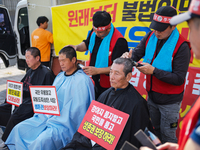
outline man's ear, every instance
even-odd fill
[[[36,56],[36,60],[39,61],[40,61],[40,56]]]
[[[72,60],[72,61],[75,65],[76,61],[76,57],[73,57]]]
[[[130,81],[130,80],[132,77],[132,72],[129,72],[126,77],[126,80],[129,81]]]

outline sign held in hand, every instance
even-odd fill
[[[60,113],[59,108],[57,95],[55,86],[30,86],[30,91],[31,97],[34,113],[38,113],[51,115],[55,115],[60,116]]]
[[[6,98],[6,102],[12,105],[14,105],[20,107],[18,106],[22,103],[23,93],[23,84],[24,83],[15,81],[7,80],[7,85]]]
[[[78,130],[78,132],[84,135],[90,139],[92,141],[97,143],[103,147],[110,150],[114,150],[120,137],[123,130],[129,117],[129,114],[127,114],[116,109],[108,106],[97,101],[93,100],[89,107],[83,120]]]

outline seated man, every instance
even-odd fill
[[[66,144],[70,142],[74,134],[78,128],[91,102],[94,98],[94,86],[91,79],[87,76],[79,66],[77,66],[76,52],[73,47],[68,46],[63,48],[59,53],[59,61],[61,68],[63,72],[59,73],[55,79],[53,84],[56,88],[59,106],[60,112],[60,116],[47,115],[43,114],[36,114],[31,118],[24,121],[19,124],[13,129],[5,143],[9,148],[11,150],[17,149],[18,150],[48,150],[53,149],[58,150],[65,146]]]
[[[12,115],[11,114],[11,107],[12,105],[5,103],[3,103],[0,107],[0,125],[2,126],[6,126],[6,128],[2,138],[3,141],[7,141],[6,140],[11,131],[14,126],[22,121],[31,117],[34,115],[30,94],[29,87],[31,85],[52,85],[53,81],[54,81],[55,75],[46,67],[42,65],[41,66],[40,57],[40,52],[37,48],[33,47],[31,47],[26,50],[25,58],[26,56],[26,62],[29,68],[30,68],[27,72],[23,79],[20,81],[23,82],[23,97],[22,104],[18,107],[16,107]]]
[[[114,108],[124,112],[130,115],[126,125],[118,142],[115,149],[119,150],[122,146],[125,141],[128,141],[134,145],[138,147],[140,146],[139,142],[134,136],[135,133],[140,129],[144,130],[146,126],[147,127],[152,131],[152,126],[149,117],[148,109],[146,100],[142,98],[142,97],[129,82],[132,76],[132,71],[133,65],[131,60],[130,59],[122,58],[119,58],[115,59],[111,67],[110,72],[110,80],[111,88],[110,88],[101,94],[97,101]],[[77,132],[76,132],[71,142],[62,149],[70,150],[74,149],[75,150],[104,150],[104,148],[97,144],[95,144],[92,148],[91,142],[90,140],[81,134]]]

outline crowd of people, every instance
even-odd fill
[[[180,106],[183,98],[185,78],[188,69],[190,58],[190,46],[187,41],[180,35],[176,25],[181,22],[187,21],[190,29],[190,44],[196,58],[200,60],[200,45],[197,38],[200,37],[200,5],[199,0],[192,0],[188,12],[178,15],[176,9],[170,6],[162,6],[156,12],[150,25],[153,30],[146,34],[140,42],[134,49],[129,51],[126,39],[121,34],[112,24],[110,14],[105,11],[97,11],[93,17],[93,27],[87,39],[78,45],[68,45],[60,50],[58,59],[62,71],[55,77],[52,71],[45,66],[49,64],[49,45],[53,42],[52,33],[43,34],[48,25],[48,19],[43,16],[38,18],[37,22],[39,27],[32,35],[32,39],[37,43],[44,42],[44,36],[41,41],[39,36],[44,35],[50,40],[46,42],[48,45],[48,59],[42,59],[46,53],[41,51],[37,44],[26,50],[26,62],[29,68],[30,68],[22,80],[23,84],[23,103],[11,113],[11,105],[6,103],[0,105],[0,126],[7,126],[2,138],[4,147],[13,150],[40,150],[49,149],[56,150],[60,149],[73,150],[104,150],[105,148],[98,144],[93,142],[87,137],[77,131],[93,99],[101,103],[126,113],[129,114],[128,120],[120,137],[115,149],[119,150],[126,140],[141,150],[147,150],[151,149],[147,147],[142,147],[141,143],[135,138],[134,134],[140,129],[145,130],[146,127],[159,138],[162,144],[156,148],[162,150],[166,149],[170,150],[185,149],[200,149],[200,97],[195,103],[184,119],[178,140],[177,142],[176,131],[178,123]],[[31,85],[52,85],[56,87],[60,112],[60,116],[33,113],[29,87]],[[136,68],[141,72],[146,75],[146,89],[148,93],[148,97],[146,101],[129,82],[132,76],[132,69],[134,65],[134,61],[139,61],[143,56],[143,61],[140,66],[136,62]],[[77,61],[76,51],[85,51],[90,50],[90,61],[89,66],[80,67]],[[93,83],[91,79],[88,75],[92,75]],[[44,60],[44,65],[40,63]]]

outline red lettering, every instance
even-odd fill
[[[83,19],[83,10],[79,10],[79,12],[81,15],[79,17],[79,26],[83,26],[85,24],[80,21]]]
[[[8,95],[8,100],[14,102],[15,103],[19,103],[20,99],[15,97],[9,96]]]
[[[87,26],[89,23],[89,8],[88,8],[84,10],[85,14],[84,19],[84,26]]]
[[[113,4],[107,5],[104,6],[104,10],[111,14],[112,16],[112,22],[114,23],[116,19],[116,17],[117,5],[118,3],[114,3],[114,5],[113,7]],[[111,8],[114,7],[113,9],[112,11],[108,11],[108,8]]]
[[[69,19],[68,19],[70,22],[69,27],[77,27],[78,26],[77,22],[78,23],[77,10],[75,11],[69,11],[68,14]],[[71,24],[73,23],[71,22],[76,22],[76,23]]]
[[[57,111],[57,106],[45,105],[44,106],[44,110],[53,111]]]

